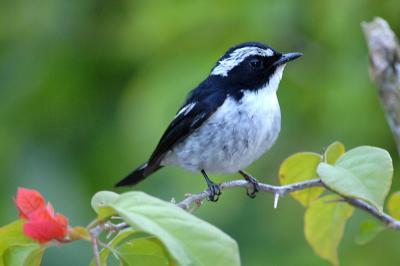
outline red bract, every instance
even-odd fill
[[[43,244],[53,240],[63,241],[68,232],[68,221],[66,217],[60,214],[56,214],[51,204],[49,202],[46,206],[43,196],[38,192],[34,190],[19,188],[17,194],[16,200],[15,200],[17,207],[20,211],[20,217],[28,220],[24,225],[24,233],[29,237],[38,241]]]
[[[28,219],[29,214],[38,209],[43,208],[46,206],[45,200],[41,194],[37,191],[29,189],[23,188],[18,188],[17,193],[17,195],[15,201],[16,205],[19,210],[19,217],[21,218]]]

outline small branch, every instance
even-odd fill
[[[288,193],[314,187],[324,187],[334,193],[339,195],[346,201],[353,206],[369,213],[376,218],[381,221],[387,226],[392,229],[400,230],[400,221],[398,221],[389,215],[385,213],[381,213],[375,208],[371,205],[361,200],[340,195],[336,192],[332,190],[324,185],[321,179],[315,179],[283,186],[277,186],[261,183],[259,183],[260,191],[274,193],[275,196],[274,201],[274,208],[277,204],[277,199],[284,196]],[[180,202],[176,204],[178,206],[186,210],[188,210],[191,204],[205,200],[210,195],[210,191],[207,189],[202,192],[188,196],[187,198]],[[222,190],[230,188],[234,188],[241,187],[246,189],[249,188],[249,183],[244,180],[236,180],[223,183],[220,185]]]
[[[397,146],[398,153],[400,154],[400,47],[395,34],[391,29],[387,22],[381,18],[376,18],[371,22],[363,22],[361,25],[369,48],[370,66],[370,73],[371,77],[377,86],[381,102],[385,110],[387,119],[395,139]]]
[[[353,198],[344,198],[347,202],[357,208],[365,211],[369,213],[376,218],[382,222],[388,227],[391,229],[400,230],[400,221],[399,221],[395,219],[391,216],[385,213],[381,213],[377,211],[374,207],[368,204],[361,200]]]
[[[122,222],[118,224],[114,224],[109,222],[105,223],[101,223],[97,225],[90,229],[89,230],[91,237],[92,247],[96,266],[101,266],[99,250],[98,248],[99,244],[99,236],[104,232],[110,232],[108,233],[118,232],[124,229],[129,227],[129,226],[126,222]]]
[[[98,238],[100,234],[104,231],[104,224],[100,224],[90,230],[91,239],[93,252],[96,266],[101,266],[100,261],[100,257],[98,247],[98,243],[99,239]]]
[[[283,196],[290,192],[301,190],[312,187],[322,186],[322,182],[320,179],[308,180],[310,181],[301,182],[284,186],[277,186],[261,183],[259,183],[259,191],[266,192],[271,192],[282,197]],[[193,203],[202,201],[210,196],[210,191],[207,189],[197,194],[192,194],[182,201],[176,204],[178,206],[188,211],[189,206]],[[221,191],[229,188],[251,188],[248,182],[244,180],[235,180],[231,181],[225,182],[220,185]]]

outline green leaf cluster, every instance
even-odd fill
[[[44,249],[36,242],[26,237],[23,232],[23,220],[18,220],[0,228],[0,266],[39,266],[41,261]]]
[[[335,265],[339,264],[337,249],[342,238],[346,223],[355,209],[339,196],[360,199],[372,205],[379,212],[383,212],[384,202],[390,189],[393,173],[392,161],[388,152],[380,148],[365,146],[355,148],[346,152],[343,144],[339,142],[333,142],[322,155],[309,152],[296,153],[284,161],[280,167],[279,178],[282,185],[319,178],[328,190],[321,188],[312,188],[291,193],[292,197],[306,207],[304,229],[307,241],[318,255]],[[355,240],[358,244],[364,244],[377,235],[384,227],[377,222],[368,220],[360,224],[360,230]],[[394,193],[389,200],[389,212],[395,217],[400,218],[400,193]],[[330,190],[337,195],[328,194]]]
[[[239,253],[237,243],[230,237],[214,226],[194,216],[171,203],[164,201],[141,192],[134,191],[118,195],[118,194],[106,191],[96,193],[92,200],[93,209],[98,213],[98,219],[103,220],[112,215],[119,216],[130,225],[130,229],[121,232],[113,239],[108,248],[101,250],[101,261],[104,266],[109,258],[109,254],[113,254],[123,265],[142,265],[240,265]]]

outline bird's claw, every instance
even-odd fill
[[[255,198],[256,194],[259,190],[259,185],[258,181],[254,178],[249,178],[247,179],[246,179],[248,183],[252,186],[252,189],[248,188],[246,191],[247,195],[251,198]]]
[[[221,189],[219,185],[214,183],[210,183],[212,184],[209,184],[209,188],[210,194],[208,198],[208,200],[214,202],[218,201],[219,197],[221,194]]]

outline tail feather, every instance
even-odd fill
[[[163,167],[159,165],[153,166],[155,165],[149,165],[148,163],[144,163],[115,185],[115,187],[128,186],[134,185],[140,182],[145,179],[145,178],[161,168]]]

